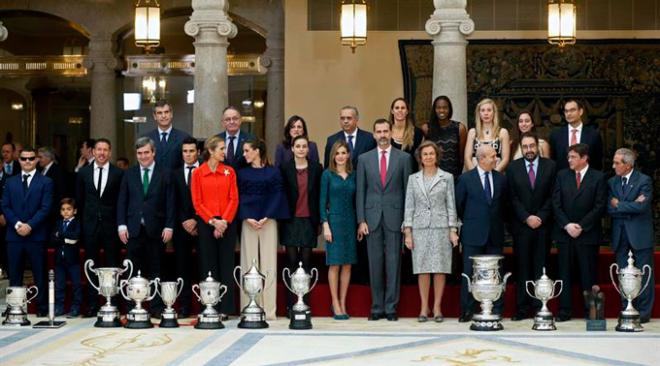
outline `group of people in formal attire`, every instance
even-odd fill
[[[350,319],[346,301],[353,266],[368,277],[371,290],[370,320],[397,320],[403,251],[411,255],[413,272],[417,275],[421,305],[418,321],[443,322],[442,301],[447,274],[453,273],[453,253],[460,249],[463,272],[472,276],[472,255],[502,253],[506,224],[512,233],[516,281],[516,309],[512,320],[528,319],[541,305],[525,294],[525,281],[540,278],[553,239],[558,249],[558,277],[564,283],[557,320],[564,321],[572,318],[572,278],[577,275],[582,290],[590,290],[596,283],[598,251],[602,241],[601,220],[607,212],[612,218],[612,246],[619,264],[624,266],[630,249],[638,266],[653,265],[652,180],[635,168],[635,152],[625,148],[617,149],[612,160],[615,173],[608,181],[601,170],[603,148],[599,132],[583,124],[584,108],[578,100],[566,100],[563,111],[568,124],[553,131],[548,141],[538,137],[531,112],[520,112],[514,133],[501,126],[497,104],[489,98],[477,103],[474,129],[452,119],[452,103],[445,95],[434,99],[430,121],[417,128],[405,98],[397,98],[391,103],[389,118],[374,121],[369,132],[358,127],[360,116],[356,107],[346,106],[339,110],[340,131],[327,138],[322,167],[317,145],[310,140],[305,119],[294,114],[285,124],[283,140],[270,162],[264,141],[242,130],[240,110],[228,106],[220,117],[224,131],[201,142],[173,127],[174,110],[165,100],[155,103],[152,114],[158,127],[135,141],[136,164],[123,170],[111,163],[112,145],[106,138],[84,141],[72,193],[55,173],[57,165],[53,149],[24,147],[15,161],[10,158],[16,147],[9,142],[2,147],[0,224],[7,244],[2,256],[13,287],[23,284],[24,255],[29,257],[36,285],[45,289],[44,250],[50,241],[56,250],[57,315],[64,314],[65,279],[71,280],[73,294],[68,316],[79,316],[85,299],[85,316],[95,316],[99,302],[94,288],[81,289],[79,249],[84,248],[85,258],[117,268],[121,248],[145,278],[182,278],[185,284],[179,300],[181,317],[190,315],[191,284],[209,275],[229,287],[218,309],[225,316],[237,314],[233,276],[236,246],[240,243],[240,265],[245,269],[256,262],[261,272],[277,276],[277,245],[285,246],[286,267],[296,270],[299,262],[309,272],[320,234],[324,240],[333,318],[340,320]],[[268,319],[276,318],[276,286],[266,286],[259,299]],[[471,321],[476,304],[462,280],[460,322]],[[636,301],[643,323],[650,319],[654,294],[652,285]],[[173,268],[164,267],[164,247],[172,241],[175,259]],[[150,303],[151,316],[158,317],[164,305],[158,298]],[[45,296],[39,296],[38,314],[46,315]],[[197,274],[191,273],[193,247],[197,252]],[[493,311],[501,313],[503,302],[500,298]],[[241,296],[241,306],[247,305],[247,296]]]

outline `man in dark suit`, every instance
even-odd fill
[[[512,161],[506,172],[509,191],[509,195],[513,211],[512,229],[516,267],[516,310],[511,320],[515,321],[529,318],[531,307],[540,308],[541,304],[537,300],[532,304],[532,298],[527,295],[525,288],[526,281],[539,278],[545,265],[547,252],[550,244],[553,187],[556,177],[556,166],[553,161],[539,156],[538,138],[535,133],[527,132],[521,136],[520,144],[523,158]]]
[[[53,226],[60,216],[60,200],[65,197],[70,197],[67,187],[65,172],[64,172],[56,161],[55,152],[51,147],[40,147],[37,151],[38,163],[41,174],[50,178],[53,182],[53,203],[51,207],[51,213],[48,222],[50,233],[52,230]]]
[[[2,198],[5,185],[9,175],[4,172],[4,169],[0,169],[0,268],[4,269],[8,268],[7,252],[6,247],[6,219],[3,213],[2,208]],[[0,275],[0,279],[7,275],[6,270]]]
[[[10,142],[7,142],[2,145],[1,151],[3,166],[4,173],[10,176],[18,175],[20,173],[21,167],[18,161],[14,159],[14,155],[16,149],[14,144]]]
[[[34,281],[39,289],[38,306],[38,316],[45,316],[47,312],[45,267],[44,258],[45,243],[49,240],[50,234],[45,224],[50,212],[52,203],[53,185],[51,179],[43,176],[36,170],[37,160],[36,151],[30,147],[25,147],[19,157],[21,168],[20,174],[8,179],[3,193],[2,210],[7,222],[7,252],[9,259],[10,286],[23,286],[23,256],[27,255],[31,262]]]
[[[96,140],[89,138],[91,139],[86,139],[80,143],[79,150],[80,155],[76,166],[73,172],[78,173],[80,169],[84,167],[92,164],[94,159],[93,150]]]
[[[173,110],[170,104],[165,100],[158,100],[153,107],[153,117],[157,124],[157,128],[147,133],[145,136],[153,140],[156,144],[157,155],[156,156],[156,162],[159,166],[167,168],[171,171],[175,169],[180,168],[183,164],[180,153],[181,149],[182,141],[190,137],[186,132],[173,128]]]
[[[636,267],[641,268],[648,264],[652,270],[644,276],[642,284],[646,283],[648,276],[654,276],[654,240],[652,202],[653,184],[651,178],[634,168],[635,164],[635,153],[629,149],[621,148],[616,151],[613,160],[613,165],[616,175],[608,180],[609,196],[607,210],[612,219],[612,248],[615,253],[617,264],[622,268],[627,267],[628,252],[632,251]],[[645,323],[649,322],[652,312],[654,300],[655,287],[652,278],[649,286],[632,303],[640,313],[640,322]],[[627,305],[627,301],[623,301],[623,306]]]
[[[101,265],[99,251],[103,248],[106,267],[118,267],[118,260],[119,246],[117,234],[117,205],[120,187],[124,172],[109,162],[112,154],[111,142],[104,137],[95,142],[93,149],[94,162],[82,168],[77,175],[76,186],[76,198],[82,229],[82,237],[85,250],[85,260],[92,259],[97,267]],[[96,317],[98,308],[98,291],[88,284],[86,294],[87,310],[84,314],[85,317]]]
[[[147,137],[140,137],[135,144],[138,163],[125,172],[122,180],[117,207],[117,219],[119,238],[127,246],[128,257],[133,263],[135,272],[140,270],[143,276],[149,279],[153,279],[161,276],[161,263],[165,244],[171,240],[175,224],[174,189],[171,183],[171,171],[155,162],[157,152],[154,141]],[[163,307],[162,300],[157,296],[150,304],[152,316],[159,318]]]
[[[411,155],[391,147],[391,123],[383,118],[374,122],[374,137],[378,143],[378,147],[361,155],[358,159],[356,182],[356,209],[358,224],[358,239],[366,237],[371,284],[372,304],[369,320],[378,320],[385,317],[390,321],[398,320],[397,311],[400,291],[401,225],[403,221],[404,203],[408,178],[412,171],[412,160]]]
[[[457,213],[463,223],[461,230],[460,237],[462,249],[463,273],[471,277],[473,272],[472,261],[469,257],[479,254],[502,254],[502,249],[504,238],[504,221],[507,198],[507,182],[506,177],[495,170],[497,159],[496,151],[489,145],[482,145],[477,150],[477,167],[461,175],[456,186],[456,203]],[[462,312],[458,322],[468,322],[473,318],[475,301],[467,288],[467,281],[463,277],[461,289],[461,306]],[[503,298],[495,302],[494,313],[502,314]]]
[[[582,291],[591,291],[596,280],[597,258],[601,241],[601,219],[606,208],[607,190],[604,174],[589,165],[589,146],[581,143],[570,146],[568,152],[568,161],[569,169],[564,169],[558,172],[553,194],[553,209],[555,221],[553,236],[558,248],[559,276],[563,283],[564,289],[561,294],[557,321],[571,320],[572,310],[572,289],[571,274],[576,268],[579,273]]]
[[[237,170],[247,165],[243,156],[243,143],[248,140],[253,140],[254,136],[247,132],[241,131],[242,118],[239,110],[233,106],[229,106],[224,109],[221,120],[223,127],[226,130],[217,135],[225,140],[226,152],[225,163]]]
[[[194,169],[199,168],[199,151],[197,147],[197,139],[189,138],[182,142],[182,155],[184,166],[173,171],[173,181],[175,190],[176,206],[176,223],[174,230],[175,272],[174,280],[178,277],[183,278],[184,286],[178,301],[180,305],[179,316],[185,318],[189,316],[192,297],[191,288],[192,284],[190,264],[192,260],[192,248],[198,245],[197,218],[192,201],[190,186]],[[221,282],[226,283],[230,279],[221,279]]]
[[[579,143],[587,144],[589,147],[589,163],[592,168],[598,170],[602,170],[602,160],[603,148],[602,139],[598,130],[585,126],[582,120],[584,109],[583,105],[578,100],[570,99],[564,105],[564,110],[565,118],[568,124],[553,131],[550,137],[551,157],[557,164],[557,171],[568,168],[567,155],[569,146]]]

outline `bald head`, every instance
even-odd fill
[[[497,161],[497,154],[494,148],[490,145],[482,145],[477,148],[476,157],[480,168],[485,171],[491,171],[495,168]]]

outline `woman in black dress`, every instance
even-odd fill
[[[464,124],[457,121],[451,120],[453,112],[453,108],[449,98],[443,95],[436,98],[433,103],[433,108],[428,126],[428,131],[426,139],[435,142],[442,152],[442,158],[440,162],[440,168],[452,174],[455,180],[462,174],[463,164],[463,159],[467,136],[467,130]]]

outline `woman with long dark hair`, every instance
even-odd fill
[[[528,110],[519,111],[517,122],[517,132],[515,137],[512,141],[511,148],[514,152],[512,160],[514,160],[523,157],[520,144],[521,137],[524,133],[529,132],[535,133],[536,131],[535,124],[531,114]],[[546,158],[550,158],[550,145],[543,139],[539,138],[539,156]]]
[[[309,150],[307,159],[312,162],[319,163],[319,158],[318,149],[316,143],[309,140],[306,121],[300,116],[294,115],[290,117],[285,125],[284,132],[284,137],[282,143],[278,144],[276,148],[275,161],[275,167],[281,167],[284,163],[293,159],[294,155],[292,151],[293,143],[293,139],[298,136],[302,136],[308,139],[308,150]]]

